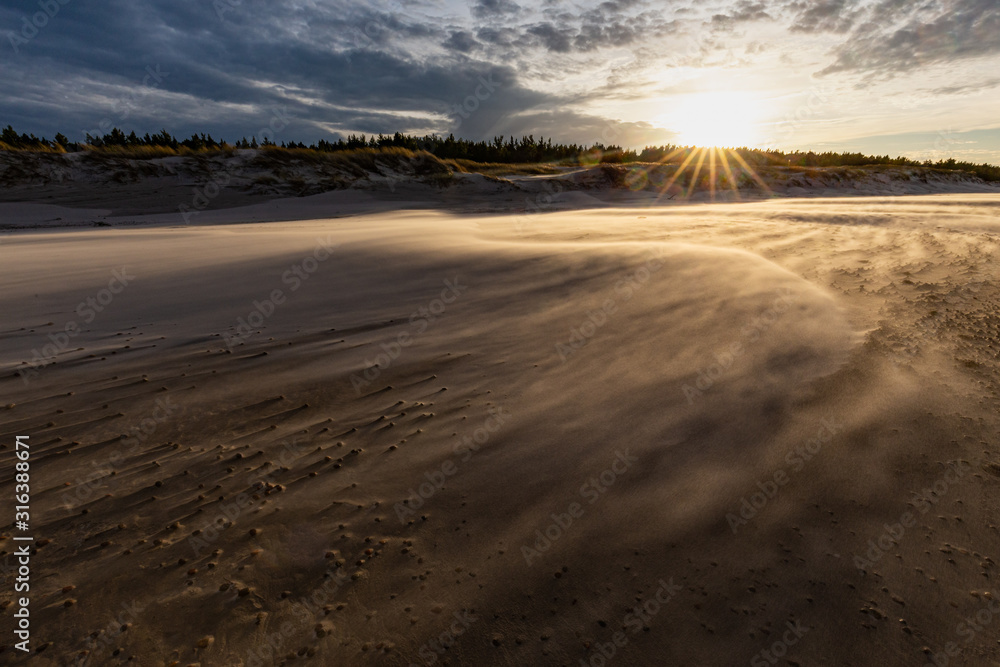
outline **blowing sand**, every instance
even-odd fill
[[[997,520],[1000,194],[915,197],[789,200],[649,208],[609,208],[528,216],[393,211],[295,221],[307,200],[204,213],[197,226],[172,227],[168,218],[140,218],[148,227],[20,232],[2,237],[2,497],[13,498],[14,436],[31,436],[33,529],[38,549],[31,570],[32,664],[375,665],[847,665],[1000,664]],[[3,538],[4,603],[12,613],[15,546],[8,528]],[[288,221],[248,225],[263,206]],[[0,660],[22,661],[8,634]],[[44,222],[63,210],[32,210]]]

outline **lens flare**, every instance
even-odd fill
[[[683,145],[705,147],[729,147],[752,146],[760,139],[758,125],[761,114],[760,104],[749,94],[737,92],[704,92],[687,95],[661,117],[662,124],[677,131],[676,142]]]

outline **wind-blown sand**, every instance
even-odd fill
[[[348,218],[324,219],[322,197],[202,213],[198,226],[174,226],[169,215],[134,218],[149,227],[17,232],[0,237],[2,297],[2,498],[13,497],[13,436],[32,436],[32,529],[38,543],[32,581],[33,665],[176,664],[727,665],[998,664],[998,413],[1000,194],[793,200],[556,212],[533,216],[366,210],[356,197]],[[14,544],[4,538],[4,601],[13,599]],[[24,223],[62,217],[57,212],[19,205]],[[1,660],[18,660],[9,638]],[[254,218],[292,221],[233,225]],[[80,333],[59,336],[72,321]]]

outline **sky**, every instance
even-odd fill
[[[51,138],[59,130],[75,141],[118,127],[141,134],[166,129],[179,137],[202,131],[232,141],[244,136],[308,142],[359,133],[449,134],[474,139],[532,134],[566,142],[637,147],[670,143],[736,145],[812,150],[858,151],[936,160],[949,157],[1000,163],[1000,0],[715,0],[655,1],[389,0],[360,3],[331,0],[0,0],[0,124]]]

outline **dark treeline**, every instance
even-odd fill
[[[799,151],[787,152],[770,149],[754,149],[743,147],[725,151],[738,155],[751,167],[774,166],[784,166],[805,168],[814,167],[855,167],[878,166],[922,167],[967,171],[989,181],[1000,181],[1000,167],[986,163],[978,164],[965,161],[959,161],[954,158],[920,161],[900,156],[894,157],[889,156],[867,155],[862,153],[808,152]],[[686,161],[697,149],[690,147],[663,146],[659,147],[648,147],[639,152],[633,151],[624,151],[613,160],[618,162],[677,163]],[[730,157],[727,161],[733,166],[738,166],[738,162]]]
[[[53,141],[26,134],[18,134],[9,124],[0,134],[0,140],[5,148],[19,150],[52,150],[72,152],[83,150],[118,148],[165,148],[174,150],[187,149],[194,151],[226,149],[255,149],[261,147],[277,147],[291,149],[307,149],[322,152],[332,152],[363,149],[403,148],[415,151],[424,150],[444,159],[460,159],[479,162],[520,163],[551,162],[574,159],[592,149],[576,144],[554,144],[552,140],[527,136],[520,139],[497,137],[491,141],[472,141],[449,136],[444,138],[434,135],[420,137],[396,133],[392,135],[352,135],[334,142],[322,140],[310,145],[295,141],[277,144],[266,138],[258,143],[256,137],[241,139],[232,143],[201,133],[180,141],[165,130],[153,135],[138,136],[134,131],[127,135],[117,127],[99,138],[87,133],[84,143],[72,143],[60,132]],[[622,153],[621,147],[599,147],[604,150]]]
[[[443,159],[459,159],[482,163],[530,163],[553,162],[577,159],[589,150],[584,145],[570,144],[554,144],[552,140],[543,138],[535,139],[533,135],[525,136],[519,139],[496,137],[491,141],[472,141],[451,136],[445,137],[430,135],[421,137],[406,135],[397,132],[391,136],[381,135],[368,137],[351,135],[345,140],[341,139],[336,142],[321,141],[310,147],[322,151],[336,151],[363,148],[378,148],[397,147],[412,150],[423,150]],[[610,149],[620,151],[619,146]]]
[[[153,135],[138,136],[134,131],[128,134],[117,128],[99,138],[87,134],[83,143],[71,142],[60,132],[51,140],[17,132],[9,124],[0,134],[0,150],[35,150],[65,152],[77,152],[83,150],[134,153],[138,155],[154,148],[158,154],[173,152],[268,148],[295,149],[329,153],[362,149],[402,148],[414,151],[426,151],[442,159],[465,160],[478,163],[562,163],[566,164],[619,163],[656,163],[677,164],[689,159],[698,148],[671,145],[647,147],[640,151],[624,149],[620,146],[561,144],[531,135],[519,139],[496,137],[490,141],[475,141],[448,136],[427,135],[420,137],[397,132],[392,135],[353,135],[333,141],[321,140],[309,145],[295,141],[278,144],[266,138],[258,142],[256,137],[246,138],[231,143],[204,133],[180,140],[165,130]],[[893,166],[926,167],[968,171],[988,181],[1000,181],[1000,167],[986,163],[978,164],[951,158],[919,161],[908,158],[851,153],[784,151],[744,148],[730,149],[750,166],[831,167]]]

